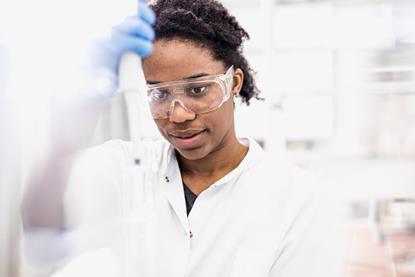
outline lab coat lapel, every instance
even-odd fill
[[[179,167],[176,159],[173,153],[168,160],[170,160],[164,175],[162,177],[162,190],[170,204],[170,205],[183,227],[186,232],[189,232],[189,225],[187,215],[185,202],[183,185]]]

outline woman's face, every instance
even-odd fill
[[[168,140],[173,147],[185,158],[191,160],[199,160],[220,149],[234,138],[233,96],[239,92],[242,85],[243,77],[243,72],[238,68],[234,73],[231,97],[219,108],[207,113],[197,114],[187,110],[177,103],[174,106],[173,110],[168,119],[155,119],[156,124],[163,137]],[[180,80],[192,77],[198,77],[206,75],[214,75],[223,74],[227,70],[222,62],[214,59],[209,50],[202,48],[191,42],[178,40],[157,40],[154,44],[154,50],[152,54],[143,60],[143,70],[147,83],[155,83]]]

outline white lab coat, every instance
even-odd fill
[[[330,220],[324,212],[322,201],[313,193],[318,191],[313,183],[298,169],[277,156],[269,158],[253,139],[241,139],[249,148],[248,153],[239,166],[200,194],[187,217],[181,175],[173,148],[165,141],[149,141],[135,142],[111,141],[87,151],[74,171],[66,198],[68,225],[78,230],[77,243],[83,251],[90,248],[100,249],[77,258],[55,276],[59,277],[70,276],[91,276],[95,274],[102,276],[122,276],[129,258],[131,276],[190,277],[240,277],[333,276],[336,265],[331,259],[337,254],[328,241],[332,231]],[[140,166],[135,166],[133,161],[140,158]]]

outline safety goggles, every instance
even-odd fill
[[[230,98],[232,83],[234,72],[233,65],[224,74],[207,76],[196,78],[153,84],[147,86],[147,95],[152,115],[154,119],[167,119],[172,114],[176,104],[180,105],[187,111],[197,114],[207,113],[219,108]]]

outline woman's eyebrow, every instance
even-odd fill
[[[211,75],[212,74],[206,73],[200,73],[193,75],[185,77],[185,78],[179,80],[185,80],[197,78],[203,77]],[[148,80],[145,82],[149,85],[157,84],[162,83],[163,83],[163,81],[149,80]]]
[[[212,74],[204,73],[200,73],[195,75],[194,75],[183,78],[184,80],[196,78],[207,76],[211,75]]]

